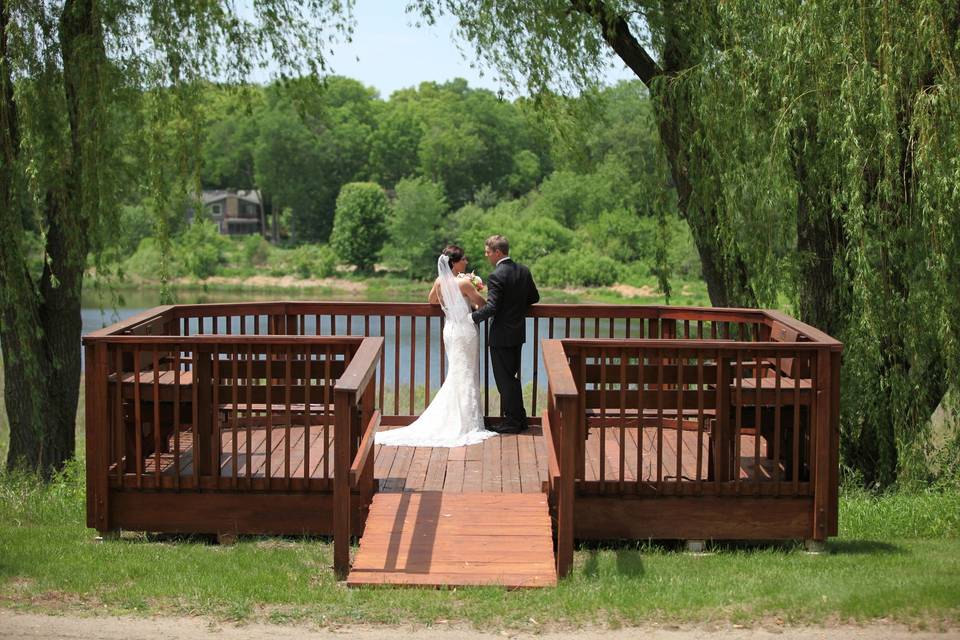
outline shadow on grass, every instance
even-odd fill
[[[634,548],[616,548],[612,549],[596,548],[584,549],[587,555],[582,572],[584,576],[594,578],[601,575],[600,558],[602,551],[608,550],[613,552],[615,560],[615,574],[626,577],[638,577],[645,574],[645,570],[641,550]]]
[[[910,553],[901,546],[885,542],[870,540],[831,540],[828,544],[828,548],[831,553],[849,555],[904,555]]]

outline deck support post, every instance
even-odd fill
[[[101,543],[111,541],[115,541],[120,539],[120,529],[112,529],[114,530],[99,531],[94,538],[94,543]]]
[[[351,528],[350,479],[352,427],[356,410],[354,393],[337,390],[335,394],[334,461],[334,523],[334,570],[338,580],[345,579],[349,571],[350,562],[349,551]]]
[[[815,392],[815,422],[811,435],[813,440],[811,444],[812,460],[811,478],[814,483],[814,506],[812,539],[820,541],[826,540],[828,534],[830,519],[829,507],[831,490],[830,485],[831,472],[830,468],[831,454],[829,447],[831,440],[831,425],[832,413],[830,400],[832,395],[831,370],[831,352],[825,349],[820,349],[817,354],[817,388]]]
[[[808,538],[804,540],[804,546],[806,553],[813,555],[818,555],[827,553],[827,546],[825,541],[821,540]]]
[[[577,410],[579,402],[577,396],[558,398],[558,411],[560,418],[558,426],[560,431],[560,453],[559,458],[560,474],[558,508],[557,561],[558,578],[568,574],[572,566],[573,556],[574,520],[574,492],[575,488],[574,465],[577,449],[583,442],[577,437],[579,432],[578,424],[580,416]]]
[[[685,541],[685,548],[688,553],[695,554],[704,554],[706,551],[706,541],[702,539],[689,539]]]

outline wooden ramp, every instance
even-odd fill
[[[349,586],[384,584],[427,586],[499,585],[512,588],[556,586],[556,578],[551,523],[546,494],[500,493],[449,493],[429,492],[380,493],[374,496],[359,549],[347,580]]]

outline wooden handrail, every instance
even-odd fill
[[[793,351],[818,351],[831,345],[818,342],[748,342],[732,340],[692,339],[632,338],[628,339],[618,338],[568,338],[559,340],[565,347],[582,348],[595,348],[616,346],[648,348],[656,350],[678,349],[685,350],[738,351],[765,352],[769,351],[780,352],[788,350]]]
[[[842,343],[820,330],[815,328],[779,311],[773,310],[765,310],[764,313],[771,319],[782,323],[795,329],[808,337],[816,344],[827,347],[832,351],[842,351],[843,347]]]
[[[359,481],[364,468],[373,449],[374,439],[375,433],[379,428],[382,416],[381,410],[376,410],[371,417],[364,430],[362,438],[350,470],[350,481],[352,487],[356,487]]]
[[[547,375],[551,385],[552,393],[557,397],[576,397],[578,393],[565,351],[561,340],[542,340],[542,353]]]
[[[286,345],[309,344],[313,343],[353,345],[361,343],[365,339],[383,339],[379,338],[365,338],[361,336],[346,336],[286,335],[280,334],[272,335],[196,334],[191,336],[121,335],[111,335],[94,337],[84,336],[83,341],[84,346],[95,343],[151,345],[219,344],[230,345],[266,344],[275,345]]]
[[[359,395],[366,386],[373,374],[379,362],[380,353],[383,349],[384,341],[382,337],[363,338],[358,350],[352,357],[348,366],[337,382],[334,390],[336,394],[349,393]]]
[[[130,317],[100,329],[91,332],[82,337],[82,344],[86,345],[89,339],[96,339],[115,334],[154,319],[158,319],[170,313],[176,309],[176,305],[164,305],[148,309],[143,311]]]

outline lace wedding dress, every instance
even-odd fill
[[[424,412],[412,423],[406,427],[375,433],[375,443],[385,445],[435,447],[454,447],[474,444],[497,434],[484,429],[483,416],[480,403],[479,374],[479,331],[470,316],[470,309],[460,291],[446,255],[441,255],[438,261],[441,301],[446,320],[443,332],[444,345],[448,361],[447,376],[438,392]]]

